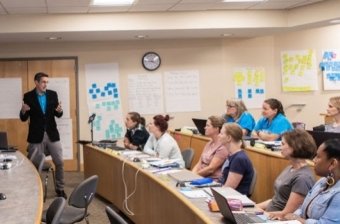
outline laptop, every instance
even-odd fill
[[[7,136],[7,132],[0,132],[0,153],[5,152],[15,152],[16,150],[13,146],[9,146],[8,143]]]
[[[233,213],[228,203],[227,199],[213,188],[211,188],[211,190],[218,206],[220,211],[227,222],[227,223],[236,224],[258,223],[263,223],[267,221],[265,220],[264,220],[252,213]]]
[[[315,131],[307,130],[308,133],[311,134],[315,141],[318,148],[324,141],[325,141],[329,139],[338,138],[340,139],[340,133],[330,132],[319,131]]]
[[[201,135],[205,135],[205,128],[207,120],[205,119],[192,118],[192,120],[196,127],[198,131]]]

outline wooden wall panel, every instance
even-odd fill
[[[20,121],[19,117],[19,113],[21,108],[21,106],[17,109],[18,115],[17,119],[0,119],[0,131],[4,131],[7,132],[9,144],[17,146],[19,150],[26,154],[27,143],[26,138],[27,140],[27,131],[26,124]],[[22,79],[22,90],[27,89],[27,61],[0,61],[0,78],[13,78],[17,77]],[[4,107],[7,105],[2,105],[0,106]]]
[[[38,72],[46,72],[51,78],[62,77],[69,77],[70,101],[70,117],[72,120],[73,143],[72,141],[73,151],[73,160],[65,160],[65,170],[70,171],[79,170],[78,151],[78,146],[76,143],[78,137],[77,100],[77,63],[76,58],[68,58],[62,59],[56,58],[58,59],[21,59],[15,60],[12,59],[8,60],[4,59],[0,60],[0,78],[7,77],[13,78],[19,76],[22,80],[22,95],[26,92],[35,88],[34,79],[34,75]],[[28,122],[21,122],[19,118],[19,112],[21,108],[18,108],[18,119],[0,119],[0,131],[6,131],[8,134],[9,144],[18,146],[19,150],[26,154],[27,142],[28,126]]]

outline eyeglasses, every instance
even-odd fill
[[[227,108],[235,108],[237,106],[233,105],[227,105]]]

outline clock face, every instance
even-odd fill
[[[154,71],[154,70],[158,69],[161,63],[161,61],[160,57],[157,53],[153,52],[148,52],[144,54],[142,58],[142,64],[145,69],[150,71]]]

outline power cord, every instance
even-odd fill
[[[125,196],[123,203],[123,207],[128,214],[128,215],[132,216],[136,215],[129,209],[128,203],[128,199],[134,195],[137,189],[137,180],[138,174],[141,169],[139,167],[135,174],[134,183],[134,189],[129,195],[128,192],[127,186],[126,182],[124,172],[125,174],[125,165],[126,161],[124,160],[123,159],[122,170],[122,178],[124,186],[124,198]]]

